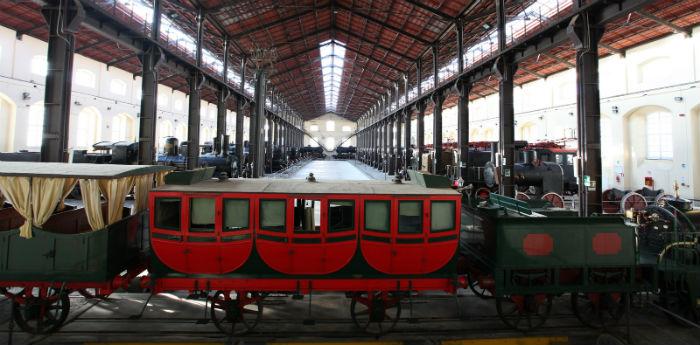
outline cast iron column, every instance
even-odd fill
[[[422,170],[422,154],[425,149],[424,137],[425,133],[425,126],[424,119],[426,107],[426,103],[423,101],[419,101],[417,104],[417,108],[418,112],[417,117],[417,126],[416,151],[418,166],[418,171]]]
[[[158,68],[159,61],[161,61],[162,51],[157,45],[149,44],[142,56],[140,56],[142,68],[142,79],[141,92],[142,96],[140,104],[139,123],[138,163],[144,165],[149,165],[154,164],[156,154],[155,149],[157,145],[156,139],[157,117]],[[161,0],[154,0],[153,4],[154,8],[153,13],[152,24],[151,39],[158,41],[160,29],[161,7]]]
[[[220,153],[224,155],[228,153],[228,147],[224,147],[224,136],[226,135],[227,123],[227,103],[230,93],[228,86],[228,44],[229,46],[228,37],[225,36],[223,40],[224,42],[223,50],[224,54],[223,59],[223,74],[222,78],[223,84],[219,86],[219,89],[217,95],[217,125],[216,138],[219,143],[219,147]]]
[[[42,162],[66,162],[68,157],[68,144],[73,65],[75,42],[74,33],[78,30],[85,15],[80,2],[66,1],[52,1],[42,8],[42,13],[48,25],[49,36],[48,40],[47,61],[48,65],[44,101],[44,123],[40,156]]]
[[[258,178],[264,175],[265,154],[264,145],[264,138],[265,106],[266,84],[266,73],[264,69],[259,69],[256,71],[255,92],[255,103],[254,112],[251,112],[250,142],[249,140],[250,154],[253,154],[251,161],[253,165],[253,177]]]
[[[456,86],[459,94],[458,108],[457,112],[458,116],[458,136],[460,177],[465,185],[470,179],[468,169],[469,157],[469,93],[471,88],[471,84],[466,78],[460,78],[457,82]]]
[[[191,77],[189,81],[190,86],[189,103],[188,130],[188,136],[187,169],[194,169],[198,167],[199,147],[199,138],[201,122],[201,116],[200,112],[201,102],[201,88],[204,82],[204,76],[199,69],[202,64],[202,51],[204,24],[204,10],[200,8],[197,14],[196,60],[196,67],[191,73]]]
[[[410,169],[411,159],[411,152],[412,154],[411,145],[411,114],[410,110],[406,107],[404,114],[405,118],[404,119],[405,124],[404,125],[404,166],[407,171],[409,167]]]
[[[241,96],[237,96],[236,101],[236,114],[235,135],[235,139],[236,155],[238,162],[239,176],[242,172],[242,169],[244,165],[244,146],[243,142],[244,134],[244,98]]]
[[[594,16],[586,11],[573,18],[566,30],[576,49],[577,99],[578,127],[578,137],[579,173],[578,180],[579,216],[588,216],[594,213],[602,213],[602,161],[601,154],[600,107],[598,61],[598,44],[604,32],[604,28],[595,24]]]
[[[389,175],[395,175],[395,162],[394,139],[394,117],[392,116],[387,119],[387,123],[386,128],[387,128],[388,150],[387,160],[388,170]]]
[[[500,194],[510,197],[515,197],[515,190],[513,182],[515,150],[514,143],[514,112],[513,89],[513,79],[517,66],[514,62],[511,54],[503,54],[506,49],[506,38],[505,27],[506,21],[505,4],[505,0],[496,0],[499,50],[501,54],[496,61],[495,68],[499,81],[499,148],[501,161],[496,164],[501,166],[500,172],[501,176],[499,187]]]
[[[401,126],[403,117],[403,111],[395,113],[396,136],[395,155],[394,161],[395,171],[397,172],[401,171],[402,167],[403,157],[402,144],[402,130]]]
[[[432,96],[434,104],[433,114],[433,146],[434,150],[433,167],[433,173],[437,175],[441,175],[445,174],[444,167],[442,160],[442,154],[443,150],[442,145],[442,108],[444,97],[440,91],[436,91]]]

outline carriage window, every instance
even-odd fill
[[[423,201],[399,201],[399,223],[398,232],[405,234],[417,234],[422,233],[422,223]]]
[[[365,229],[375,231],[386,232],[390,232],[390,201],[365,201]]]
[[[333,200],[329,202],[329,222],[328,228],[329,232],[334,232],[345,231],[354,229],[354,202],[349,200]]]
[[[223,205],[223,231],[229,231],[240,230],[249,228],[249,200],[245,199],[225,199]]]
[[[286,200],[261,200],[260,205],[260,223],[261,229],[266,230],[282,232],[285,232],[286,206]]]
[[[192,198],[190,201],[190,232],[214,232],[215,226],[215,204],[216,200],[212,198]]]
[[[321,202],[318,200],[294,199],[294,231],[297,233],[316,233],[320,232],[321,216]]]
[[[563,155],[561,154],[556,154],[555,157],[555,162],[558,164],[563,164]]]
[[[174,230],[180,230],[180,212],[181,202],[179,198],[157,198],[155,205],[155,217],[154,222],[156,227],[158,228]]]
[[[454,230],[455,226],[455,201],[431,201],[431,232],[436,232],[443,231]]]

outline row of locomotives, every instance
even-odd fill
[[[299,156],[305,159],[318,160],[322,160],[326,158],[326,156],[324,148],[320,146],[316,146],[306,145],[308,146],[299,148],[298,152]]]
[[[105,141],[94,143],[92,147],[92,152],[88,152],[88,150],[73,150],[72,155],[71,162],[76,163],[107,164],[119,164],[123,165],[128,164],[136,164],[138,160],[138,143],[136,142],[119,141],[115,142]]]
[[[528,143],[524,141],[515,141],[515,148],[517,152],[514,168],[514,182],[516,186],[516,198],[520,200],[541,200],[548,203],[557,208],[565,208],[572,196],[578,192],[578,186],[576,177],[574,173],[574,157],[577,151],[553,142]],[[445,171],[447,176],[455,187],[468,187],[469,195],[484,199],[492,192],[497,191],[500,184],[498,142],[470,142],[467,166],[467,180],[463,180],[460,174],[459,163],[459,151],[456,143],[444,143],[440,170]],[[430,145],[427,145],[428,153],[423,153],[421,170],[434,173],[433,159],[435,152]]]
[[[346,160],[355,159],[356,157],[357,151],[356,147],[352,146],[344,147],[345,146],[340,146],[336,148],[336,152],[333,156],[333,159],[342,160]]]
[[[67,163],[3,162],[0,166],[0,282],[0,293],[11,301],[11,331],[14,324],[28,333],[48,333],[57,330],[67,319],[70,307],[69,293],[78,292],[87,298],[104,297],[119,289],[128,289],[134,278],[145,270],[149,244],[145,226],[147,222],[148,192],[171,168],[159,166]],[[77,203],[66,199],[76,185],[80,190],[83,202]],[[133,195],[134,200],[131,208],[124,207],[127,195]]]
[[[226,177],[238,177],[246,172],[239,169],[238,157],[235,155],[236,149],[235,144],[228,143],[228,135],[222,140],[216,140],[199,145],[199,165],[202,167],[214,167],[217,176],[222,176],[226,173]],[[163,148],[156,158],[156,163],[160,165],[170,166],[180,170],[186,169],[187,165],[187,152],[189,143],[187,141],[179,142],[178,138],[174,137],[165,137]],[[248,155],[248,146],[246,141],[244,144],[244,160]]]
[[[662,189],[654,189],[649,186],[645,186],[637,190],[622,190],[615,188],[605,190],[602,194],[602,207],[604,213],[615,214],[623,214],[629,211],[635,212],[644,210],[647,206],[655,205],[665,199],[674,197],[667,193]]]
[[[684,200],[673,198],[663,203],[623,217],[619,215],[601,215],[582,218],[551,212],[532,200],[519,200],[491,193],[487,199],[465,204],[468,210],[463,216],[460,243],[461,254],[458,271],[474,294],[483,298],[495,300],[497,313],[503,322],[511,328],[526,332],[543,326],[549,317],[554,298],[569,298],[571,310],[581,323],[590,327],[607,329],[618,324],[629,311],[632,295],[641,293],[653,296],[655,306],[659,306],[670,318],[680,324],[697,326],[700,309],[700,247],[697,229],[700,217]]]

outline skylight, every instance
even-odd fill
[[[329,40],[324,42],[320,43],[320,51],[325,99],[325,107],[327,112],[336,112],[337,103],[339,95],[344,62],[345,48],[343,44],[334,40]]]

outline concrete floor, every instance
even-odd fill
[[[305,179],[311,172],[318,180],[369,180],[374,178],[361,170],[354,161],[313,160],[309,162],[294,173],[290,178],[295,179]]]

